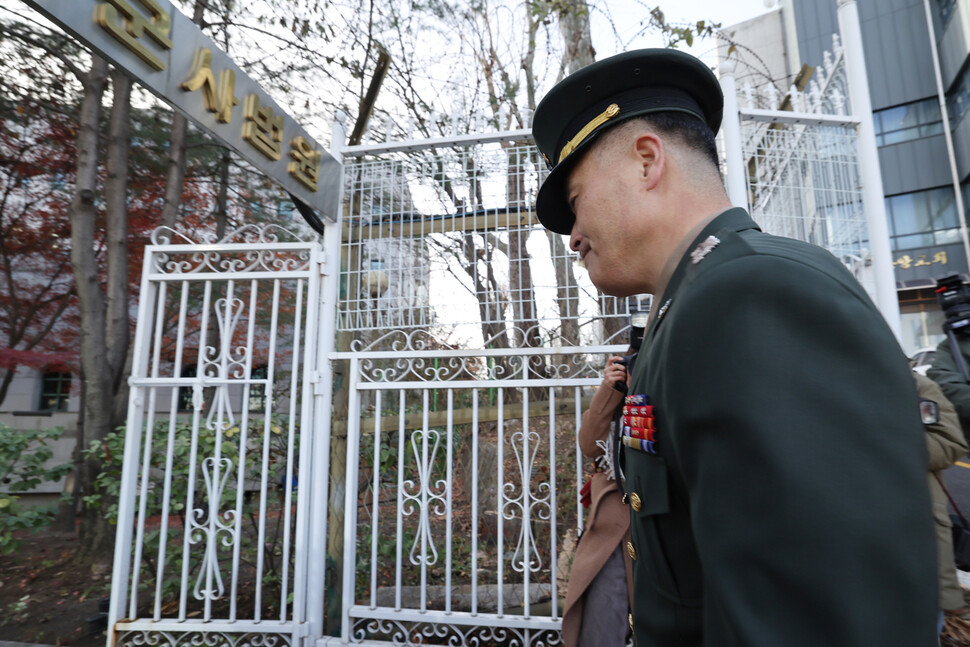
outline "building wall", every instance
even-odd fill
[[[723,30],[722,37],[718,39],[718,61],[729,58],[728,52],[732,44],[745,50],[729,57],[738,62],[735,72],[735,77],[740,88],[746,83],[756,88],[761,87],[766,83],[774,83],[782,93],[793,83],[793,76],[789,74],[790,62],[784,34],[781,8],[777,8],[762,15],[740,24]],[[795,65],[796,70],[800,68],[800,63]]]
[[[943,133],[933,61],[933,48],[923,0],[857,0],[868,78],[878,142],[883,185],[893,245],[893,258],[901,301],[907,304],[903,314],[904,345],[909,351],[939,337],[935,318],[927,315],[939,310],[930,291],[919,290],[945,274],[969,271],[958,223],[967,216],[957,212],[947,143]],[[970,46],[970,0],[929,0],[944,89],[948,99],[957,174],[964,186],[963,196],[970,195],[970,76]],[[783,0],[781,25],[789,55],[808,65],[818,67],[832,46],[832,35],[839,32],[838,0]],[[755,18],[763,32],[747,44],[757,50],[768,24]],[[750,27],[728,27],[740,34],[750,35]],[[951,12],[944,23],[942,6]],[[906,203],[921,204],[921,208],[907,208]],[[923,119],[932,109],[936,117]]]
[[[77,423],[80,400],[77,391],[76,379],[72,379],[72,393],[68,400],[67,411],[43,411],[39,409],[41,395],[42,373],[36,369],[19,368],[10,386],[5,399],[0,405],[0,424],[19,430],[27,431],[63,428],[64,432],[58,440],[51,444],[54,455],[48,465],[62,464],[72,461],[74,449],[77,443]],[[29,493],[33,494],[54,494],[62,492],[64,488],[64,480],[56,482],[43,483]]]
[[[931,137],[887,145],[879,147],[879,157],[885,195],[892,195],[911,192],[931,187],[952,185],[945,140],[943,135],[936,135]]]
[[[861,0],[857,3],[863,39],[873,109],[878,110],[935,95],[936,90],[924,8],[922,0]],[[839,31],[836,0],[797,0],[792,3],[795,16],[799,52],[803,63],[814,66],[821,65],[823,53],[831,48],[833,34]]]
[[[938,49],[943,83],[946,90],[951,90],[965,64],[970,46],[968,39],[970,32],[970,4],[964,0],[959,0],[956,4],[954,12],[941,35],[938,27],[937,32],[940,36],[938,40]],[[932,4],[937,0],[931,0]]]

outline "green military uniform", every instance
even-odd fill
[[[634,560],[633,627],[638,647],[928,647],[936,644],[937,601],[933,525],[927,479],[927,456],[913,380],[896,339],[859,284],[830,254],[815,246],[763,234],[743,209],[731,209],[702,221],[687,213],[698,226],[671,255],[654,296],[654,311],[633,373],[624,428],[626,490],[632,514],[629,553]],[[717,132],[723,103],[717,79],[701,61],[675,50],[637,50],[600,61],[565,78],[536,107],[533,135],[551,169],[536,198],[537,216],[552,231],[569,235],[576,221],[566,195],[571,170],[602,133],[627,118],[659,112],[687,113]],[[634,210],[642,219],[676,217]]]
[[[952,403],[957,411],[965,435],[970,426],[970,386],[964,378],[959,369],[953,356],[949,339],[945,339],[938,345],[932,365],[926,375],[939,384],[944,394]],[[965,364],[970,368],[970,335],[957,332],[956,337],[959,349],[964,359]]]
[[[898,344],[856,280],[829,254],[817,247],[763,234],[742,209],[732,209],[712,221],[689,246],[657,303],[658,313],[647,332],[629,392],[647,396],[656,416],[656,454],[626,449],[626,488],[635,505],[631,527],[634,568],[634,620],[638,646],[898,646],[935,645],[933,622],[937,606],[931,509],[926,482],[926,452],[913,382]]]

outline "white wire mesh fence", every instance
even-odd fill
[[[534,198],[542,171],[536,162],[538,153],[533,143],[510,140],[474,146],[444,145],[406,153],[398,152],[348,159],[345,166],[345,184],[349,213],[344,226],[344,292],[340,307],[339,328],[361,339],[390,330],[429,330],[441,346],[488,348],[585,345],[613,340],[619,343],[629,315],[628,301],[600,295],[562,237],[545,231],[534,217]],[[633,308],[647,308],[647,299],[633,300]]]
[[[823,55],[824,64],[816,69],[804,92],[793,86],[785,95],[770,84],[757,90],[745,85],[740,96],[743,157],[748,188],[748,202],[751,215],[765,231],[815,244],[828,250],[850,270],[872,296],[875,290],[872,272],[868,230],[863,205],[863,195],[859,164],[857,118],[846,115],[848,91],[844,54],[838,35],[833,35],[833,49]]]
[[[868,258],[868,233],[863,209],[857,157],[855,130],[849,126],[789,125],[781,128],[766,130],[756,146],[744,149],[751,170],[749,185],[752,198],[751,213],[764,230],[779,235],[806,241],[827,249],[849,268],[871,293],[871,280],[864,271]]]

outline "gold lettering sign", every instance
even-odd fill
[[[147,48],[141,37],[147,34],[160,48],[166,50],[172,49],[173,44],[169,37],[171,29],[171,17],[153,0],[137,0],[148,12],[148,16],[138,11],[126,0],[106,0],[95,7],[94,22],[102,27],[129,49],[156,70],[160,71],[165,69],[165,65],[160,58]]]
[[[294,178],[310,190],[315,192],[318,190],[319,170],[321,159],[321,153],[320,149],[314,150],[304,137],[298,136],[291,141],[290,157],[294,160],[288,163],[287,170]]]
[[[272,107],[260,105],[258,94],[249,94],[244,101],[243,114],[246,121],[243,126],[242,133],[243,138],[270,160],[277,161],[282,158],[283,127],[284,123],[283,115],[274,115]]]
[[[212,60],[212,52],[207,48],[201,48],[195,53],[191,73],[188,79],[179,86],[184,90],[194,92],[202,87],[206,110],[216,113],[216,119],[222,123],[230,123],[233,107],[239,103],[234,93],[235,72],[230,69],[220,71],[218,86],[211,68]]]
[[[911,269],[917,267],[930,266],[934,264],[947,264],[947,251],[940,251],[933,254],[932,260],[927,260],[927,254],[920,254],[916,259],[908,254],[903,255],[893,261],[893,265],[902,269]]]

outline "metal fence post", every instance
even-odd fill
[[[339,295],[341,231],[343,222],[341,209],[337,211],[335,222],[326,221],[322,242],[321,285],[317,349],[315,367],[315,382],[313,424],[314,443],[311,521],[307,602],[308,642],[312,643],[323,636],[324,631],[328,528],[332,409],[334,384],[330,356],[335,348],[337,302]],[[342,163],[342,148],[346,141],[345,114],[338,112],[332,125],[331,150],[333,156]],[[338,205],[342,204],[343,182],[338,186]]]
[[[901,336],[900,311],[896,291],[882,181],[872,115],[872,109],[863,48],[861,31],[856,0],[838,0],[838,18],[844,47],[846,71],[852,112],[859,118],[858,135],[858,152],[860,177],[863,185],[863,204],[868,228],[874,274],[875,302],[898,340]]]
[[[741,129],[736,88],[736,81],[734,74],[735,64],[731,61],[726,60],[720,63],[720,83],[724,99],[722,127],[727,180],[726,187],[730,202],[736,207],[748,208],[747,184],[746,173],[743,160],[742,149]]]

